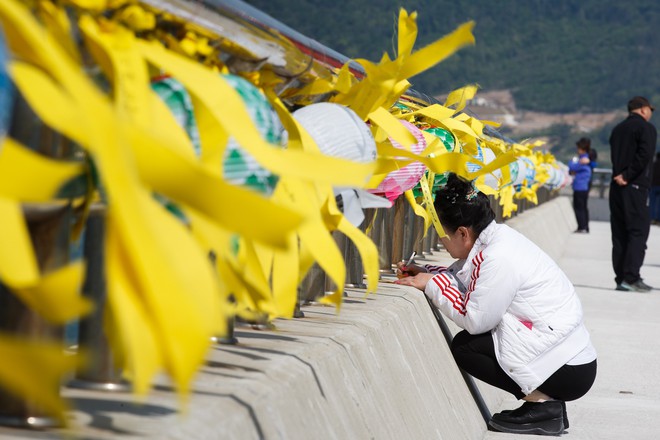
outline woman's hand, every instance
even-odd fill
[[[427,269],[423,267],[412,264],[406,267],[404,260],[397,263],[397,270],[396,274],[398,279],[404,278],[410,276],[414,276],[420,273],[426,273]]]
[[[407,276],[403,278],[396,280],[394,284],[406,285],[414,287],[422,291],[424,291],[427,284],[436,274],[421,272],[413,276]]]

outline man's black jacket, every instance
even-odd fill
[[[653,157],[655,153],[657,136],[656,128],[641,116],[632,112],[628,117],[614,128],[609,139],[611,150],[611,158],[613,169],[613,177],[621,174],[628,183],[644,188],[650,188],[651,182]]]

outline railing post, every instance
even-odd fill
[[[383,214],[382,210],[377,209],[373,208],[369,208],[364,210],[365,217],[364,222],[360,225],[360,229],[367,235],[378,249],[379,243],[379,230],[377,227],[378,220]],[[362,275],[362,281],[361,281],[365,289],[366,287],[364,265],[360,257],[362,269],[361,267]],[[379,249],[379,260],[381,258]]]
[[[345,251],[346,277],[346,287],[359,288],[366,288],[366,284],[364,282],[364,270],[362,260],[358,250],[354,243],[350,240],[346,238]]]
[[[341,232],[336,230],[331,233],[343,258],[344,262],[346,262],[346,249],[348,238]],[[335,291],[338,287],[334,281],[326,274],[325,279],[325,285],[323,293],[324,294]],[[348,275],[348,271],[347,269],[345,278],[342,283],[346,284],[347,279]],[[343,294],[346,295],[346,293]]]
[[[130,391],[130,384],[122,378],[121,370],[116,368],[111,348],[104,331],[103,318],[107,300],[107,285],[106,281],[104,240],[106,225],[106,206],[99,204],[93,204],[86,223],[84,234],[84,254],[87,265],[85,279],[83,287],[83,295],[91,300],[96,306],[94,312],[80,320],[78,338],[79,351],[87,353],[89,357],[87,364],[77,370],[74,379],[67,385],[74,388],[108,391]]]
[[[41,204],[33,206],[24,206],[24,213],[39,268],[42,273],[66,265],[69,260],[69,242],[73,213],[72,206],[51,205]],[[38,314],[27,307],[4,285],[0,285],[0,331],[21,338],[39,341],[51,341],[63,344],[63,327],[50,324]],[[60,422],[45,413],[43,409],[32,400],[19,398],[1,389],[0,394],[0,425],[27,428],[47,428],[59,426]],[[49,391],[59,395],[59,384],[57,388]],[[11,362],[11,359],[4,359],[3,362]]]
[[[423,236],[422,241],[423,241],[422,246],[422,250],[423,254],[430,255],[434,254],[433,253],[432,244],[432,234],[434,229],[432,225],[431,225],[428,230],[424,231],[422,231],[422,234],[426,233],[426,236]]]
[[[23,212],[31,240],[38,267],[42,274],[65,266],[70,260],[70,250],[71,228],[75,216],[74,209],[66,199],[83,196],[87,188],[74,184],[60,200],[45,203],[23,204]],[[34,151],[46,156],[59,159],[79,159],[82,154],[71,141],[43,124],[21,95],[17,93],[13,102],[12,118],[9,130],[11,137]],[[64,346],[64,326],[50,324],[38,314],[24,305],[6,286],[0,284],[0,332],[29,340],[55,342]],[[46,414],[44,410],[32,400],[18,398],[2,389],[0,393],[0,424],[4,425],[27,428],[46,428],[59,426],[61,422]],[[59,383],[56,390],[46,390],[59,395]],[[5,363],[10,363],[12,359],[3,359]]]
[[[212,336],[210,340],[214,343],[225,345],[235,345],[239,342],[235,335],[236,317],[234,315],[226,317],[226,322],[227,330],[225,336]],[[211,264],[215,270],[217,262],[217,255],[215,251],[211,250],[208,256]],[[228,300],[230,304],[235,304],[236,300],[233,294],[228,295]]]
[[[424,219],[415,215],[414,217],[415,225],[415,231],[413,241],[414,239],[414,249],[418,256],[422,259],[424,252],[424,236],[423,238],[424,230]]]
[[[405,220],[405,213],[404,198],[400,196],[400,197],[396,199],[393,209],[394,209],[394,217],[391,231],[392,249],[391,257],[389,262],[390,264],[390,273],[392,273],[397,263],[403,259],[404,230]]]
[[[501,205],[499,204],[499,200],[494,197],[495,196],[489,195],[491,196],[488,196],[490,203],[491,208],[494,212],[495,214],[495,218],[496,222],[501,223],[503,220],[503,209]]]
[[[394,224],[394,207],[386,209],[379,209],[380,222],[377,217],[377,224],[379,228],[379,238],[378,245],[380,256],[380,272],[383,274],[392,274],[392,265],[393,253],[392,255],[393,239],[392,235]]]
[[[434,226],[431,226],[431,247],[434,251],[439,250],[440,250],[440,248],[439,244],[440,244],[439,236]]]
[[[211,336],[211,342],[223,345],[235,345],[239,343],[239,342],[235,335],[236,320],[236,316],[229,316],[226,323],[227,327],[227,333],[223,336]],[[235,303],[235,297],[230,294],[228,299],[231,304]]]
[[[417,225],[415,217],[416,217],[410,204],[406,201],[404,205],[404,215],[403,236],[402,255],[397,261],[393,262],[395,266],[398,261],[408,259],[411,254],[415,249],[415,240]]]
[[[314,263],[306,275],[301,283],[300,294],[299,300],[304,304],[313,302],[318,297],[324,295],[326,288],[326,275],[322,268],[316,263]]]

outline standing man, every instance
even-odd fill
[[[654,108],[645,97],[635,96],[628,103],[629,116],[613,129],[609,140],[611,148],[611,159],[613,168],[609,199],[613,248],[612,253],[612,261],[615,274],[616,290],[645,292],[653,289],[640,278],[640,269],[643,263],[650,226],[648,200],[652,171],[652,161],[656,146],[657,135],[656,128],[648,122],[651,118]]]

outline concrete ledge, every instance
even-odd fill
[[[215,347],[196,379],[187,413],[179,415],[177,398],[166,381],[159,382],[144,406],[135,404],[131,395],[64,389],[63,394],[71,399],[76,410],[72,412],[74,438],[175,439],[409,439],[425,438],[472,439],[483,438],[487,428],[454,362],[441,332],[421,293],[413,289],[381,282],[377,294],[365,298],[362,290],[350,290],[339,314],[331,307],[315,306],[304,307],[305,319],[278,320],[274,332],[245,328],[236,330],[240,345]],[[508,222],[557,257],[574,226],[571,207],[566,198],[561,197],[528,211]],[[0,428],[0,436],[9,435],[15,438],[52,438],[65,432],[33,433]],[[506,394],[481,383],[485,401],[495,411]],[[435,252],[428,260],[441,262],[449,257],[443,252]]]
[[[383,282],[377,294],[364,298],[363,291],[351,290],[338,316],[332,307],[316,306],[304,307],[305,319],[277,321],[277,331],[237,330],[240,345],[222,346],[212,351],[207,365],[198,376],[187,416],[176,415],[177,401],[166,382],[158,385],[145,407],[136,406],[129,395],[110,395],[74,390],[66,391],[77,407],[76,420],[85,435],[97,438],[110,438],[121,432],[121,438],[214,439],[259,439],[440,438],[451,432],[451,438],[475,439],[482,436],[485,426],[458,370],[440,331],[420,292]]]

